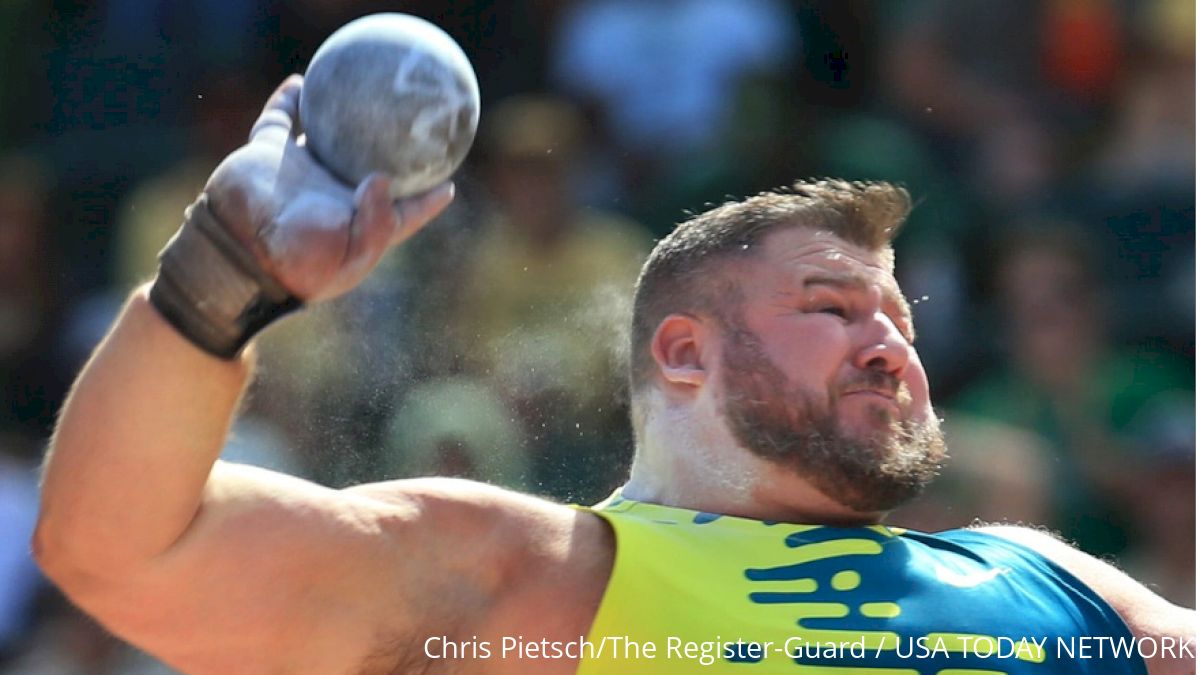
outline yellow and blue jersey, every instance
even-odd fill
[[[626,499],[618,493],[592,510],[612,525],[617,543],[611,579],[587,640],[592,647],[577,669],[580,675],[606,674],[651,675],[671,673],[837,675],[957,675],[1082,673],[1143,675],[1147,671],[1120,616],[1087,586],[1055,564],[1021,545],[979,531],[957,530],[931,535],[883,526],[844,528],[754,520],[680,509]]]

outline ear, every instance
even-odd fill
[[[660,323],[651,340],[651,351],[661,375],[668,383],[693,387],[701,387],[706,381],[708,376],[705,357],[709,333],[707,326],[697,317],[672,313]]]

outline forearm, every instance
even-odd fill
[[[177,333],[148,301],[146,287],[135,292],[111,331],[81,373],[63,409],[46,461],[40,518],[35,546],[44,566],[65,565],[99,577],[131,568],[165,551],[185,531],[197,513],[206,481],[223,445],[234,412],[250,374],[248,358],[225,362],[200,351]]]

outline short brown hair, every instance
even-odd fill
[[[630,380],[633,395],[649,381],[655,365],[648,346],[660,322],[673,313],[721,313],[737,295],[733,280],[714,274],[713,263],[737,257],[756,256],[758,241],[777,228],[798,226],[826,230],[853,244],[873,250],[887,249],[912,208],[909,194],[904,188],[885,182],[854,182],[832,179],[798,181],[790,187],[762,193],[739,202],[729,202],[687,220],[657,244],[643,266],[635,290],[631,338]]]

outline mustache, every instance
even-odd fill
[[[900,378],[891,373],[875,369],[857,372],[853,377],[844,382],[840,388],[841,391],[865,389],[889,391],[892,395],[897,395],[902,385]]]

